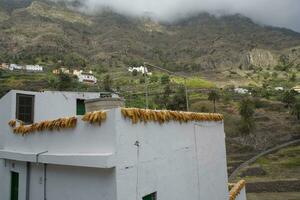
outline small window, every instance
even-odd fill
[[[18,200],[19,184],[19,174],[15,172],[11,172],[11,191],[10,200]]]
[[[32,95],[17,94],[16,99],[16,119],[20,120],[26,124],[32,124],[34,120],[34,96]]]
[[[143,197],[143,200],[157,200],[157,193],[156,192],[154,193],[150,194]]]
[[[86,113],[85,104],[84,100],[80,99],[77,99],[77,103],[76,114],[79,115],[84,115]]]

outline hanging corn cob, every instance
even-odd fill
[[[32,133],[37,131],[41,132],[45,130],[51,130],[49,131],[56,130],[57,130],[69,128],[73,128],[76,126],[77,122],[77,118],[75,117],[71,117],[69,118],[61,118],[56,120],[50,121],[43,121],[39,123],[35,123],[31,125],[26,126],[22,124],[14,129],[14,133],[16,134],[20,134],[24,135]]]
[[[104,111],[96,111],[94,112],[90,112],[84,115],[82,119],[84,121],[92,123],[90,124],[99,123],[100,126],[102,122],[106,120],[107,116],[107,113]]]
[[[10,120],[12,121],[8,121],[10,122],[8,123],[11,128],[17,127],[16,126],[16,120]]]
[[[240,194],[241,190],[245,187],[246,183],[245,180],[241,180],[241,182],[240,180],[237,184],[236,183],[230,191],[230,195],[229,200],[235,200],[238,195]]]
[[[191,121],[222,121],[223,119],[223,115],[214,113],[198,113],[188,112],[170,111],[164,110],[166,111],[161,111],[149,110],[133,108],[122,108],[121,111],[122,115],[126,118],[132,119],[131,120],[133,124],[135,124],[139,122],[144,122],[146,123],[150,121],[155,122],[157,122],[161,124],[170,121],[177,121],[181,123]]]

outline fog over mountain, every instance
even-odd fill
[[[166,22],[173,22],[179,19],[195,15],[200,12],[208,12],[217,15],[241,14],[249,17],[256,22],[261,24],[282,27],[289,28],[294,30],[300,32],[300,0],[150,0],[152,1],[146,0],[52,0],[54,1],[58,1],[81,2],[80,10],[88,12],[97,12],[104,7],[110,8],[118,13],[133,16],[149,16],[156,20]]]

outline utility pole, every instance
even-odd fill
[[[171,75],[174,75],[179,76],[184,78],[185,93],[186,99],[186,110],[189,111],[189,97],[187,85],[187,79],[188,77],[168,70],[161,67],[156,66],[148,63],[144,62],[144,67],[149,66],[159,70],[167,73]],[[148,87],[147,78],[145,78],[145,84],[146,92],[145,90],[146,100],[146,106],[148,109]]]
[[[148,87],[148,80],[146,70],[146,64],[144,61],[144,67],[143,65],[144,69],[143,73],[144,72],[143,74],[145,79],[144,81],[146,82],[144,83],[145,85],[145,102],[146,100],[145,105],[146,109],[150,108],[149,107],[149,102]]]
[[[188,112],[189,110],[189,99],[188,92],[187,83],[187,79],[188,78],[184,77],[185,92],[186,100],[186,108]]]

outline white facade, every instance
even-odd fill
[[[152,73],[148,71],[148,68],[143,66],[139,66],[141,67],[129,67],[128,70],[130,72],[137,71],[139,73],[150,75],[152,75]]]
[[[25,68],[26,71],[30,71],[43,72],[43,67],[39,65],[26,65]]]
[[[274,87],[275,91],[284,91],[284,88],[282,87],[275,87],[275,89]]]
[[[96,84],[97,83],[97,79],[93,74],[87,73],[82,73],[78,75],[78,80],[79,82],[88,83]]]
[[[235,93],[240,94],[252,94],[248,92],[250,91],[249,90],[244,88],[235,88],[234,91]]]
[[[16,64],[10,64],[9,66],[9,70],[13,71],[16,70],[22,70],[23,68],[24,67]]]
[[[87,73],[83,72],[83,70],[75,70],[73,71],[73,75],[74,75],[78,77],[78,81],[84,83],[89,83],[96,84],[97,82],[97,78],[94,76],[92,71],[90,71]]]
[[[6,115],[0,115],[0,200],[10,200],[10,176],[11,171],[19,172],[19,200],[83,200],[87,199],[110,200],[141,200],[145,196],[155,192],[158,200],[228,200],[229,196],[227,185],[227,178],[225,144],[225,138],[223,122],[190,122],[186,123],[170,122],[161,125],[157,123],[145,123],[132,124],[131,120],[124,119],[119,108],[108,111],[107,119],[101,126],[88,124],[78,118],[77,126],[73,129],[67,129],[59,131],[45,131],[23,136],[13,134],[11,128],[7,125],[8,121],[15,118],[16,106],[16,93],[35,94],[35,121],[71,116],[75,114],[75,100],[79,97],[92,98],[98,94],[82,93],[64,93],[54,92],[36,93],[17,91],[12,91],[0,100],[0,111]]]
[[[10,64],[8,69],[12,71],[17,70],[23,70],[31,72],[43,72],[43,67],[39,65],[27,65],[23,66],[15,64]]]

